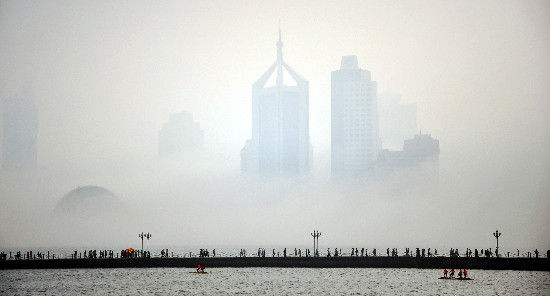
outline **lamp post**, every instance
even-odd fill
[[[317,231],[319,230],[314,230],[312,234],[311,232],[311,236],[313,237],[314,243],[314,247],[313,249],[314,253],[314,257],[317,256],[318,243],[318,239],[321,235],[321,232]]]
[[[499,237],[503,234],[501,233],[497,230],[493,233],[493,235],[496,239],[497,244],[496,249],[496,253],[497,259],[499,255],[498,256],[499,242],[498,244]]]
[[[144,239],[145,237],[148,241],[150,239],[152,235],[150,233],[146,233],[146,234],[142,232],[143,233],[138,234],[138,237],[141,238],[141,244],[142,242],[141,251],[143,257],[143,249]]]

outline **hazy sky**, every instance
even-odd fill
[[[550,248],[550,33],[550,5],[548,1],[112,1],[0,1],[0,98],[18,96],[26,86],[31,89],[39,112],[38,158],[40,172],[23,178],[0,173],[0,199],[6,205],[0,213],[0,245],[51,244],[51,237],[18,236],[18,229],[28,233],[32,225],[50,220],[36,215],[31,222],[21,223],[28,215],[52,208],[60,196],[78,185],[93,184],[107,187],[127,200],[139,199],[154,204],[163,198],[202,210],[223,205],[209,214],[205,229],[220,235],[230,230],[215,228],[221,224],[239,227],[239,222],[252,221],[256,226],[235,231],[234,239],[207,236],[208,243],[255,243],[254,236],[274,244],[273,238],[260,236],[260,224],[292,243],[301,243],[300,235],[320,225],[333,234],[325,237],[328,242],[360,243],[365,229],[373,229],[366,240],[382,244],[440,243],[446,247],[468,240],[480,247],[493,245],[490,233],[500,226],[510,245]],[[406,187],[396,193],[379,184],[366,190],[367,184],[317,186],[325,181],[330,159],[330,71],[338,69],[342,55],[357,55],[361,67],[370,71],[380,90],[401,93],[405,103],[417,102],[419,127],[441,141],[440,172],[438,182]],[[314,153],[315,174],[303,185],[255,185],[239,178],[239,153],[251,131],[251,85],[275,60],[279,18],[282,24],[283,54],[287,63],[310,82],[310,130]],[[210,157],[183,165],[172,174],[157,162],[157,133],[170,114],[185,110],[193,113],[205,133],[205,143]],[[171,215],[193,226],[185,230],[200,236],[200,223],[193,224],[193,218],[176,212]],[[303,205],[317,204],[318,211],[300,213],[293,204]],[[171,239],[168,230],[160,243],[186,243]],[[177,181],[179,177],[191,178],[199,183]],[[241,193],[249,185],[257,195]],[[183,194],[193,205],[177,200]],[[25,209],[25,203],[42,205]],[[349,235],[338,231],[349,228]],[[287,202],[271,204],[273,199]],[[260,202],[264,195],[270,202]]]

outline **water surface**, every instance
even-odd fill
[[[550,272],[470,270],[469,274],[476,280],[463,281],[438,280],[440,270],[418,269],[370,269],[363,268],[329,269],[287,268],[224,268],[210,269],[210,274],[205,275],[190,274],[191,269],[181,268],[136,268],[132,269],[73,269],[29,270],[0,270],[0,295],[24,294],[29,295],[189,295],[195,294],[208,295],[361,295],[550,295]]]

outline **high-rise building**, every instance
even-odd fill
[[[381,93],[378,101],[379,109],[381,146],[382,149],[397,150],[402,148],[404,140],[412,138],[417,131],[417,109],[416,104],[405,104],[401,103],[401,95],[392,93]]]
[[[374,165],[378,155],[379,147],[378,124],[377,93],[377,83],[371,79],[371,73],[366,70],[359,68],[357,57],[354,55],[342,57],[340,69],[331,72],[331,170],[333,175],[361,174]]]
[[[241,167],[243,172],[264,176],[291,175],[300,174],[309,171],[311,160],[311,148],[309,136],[309,82],[299,75],[283,60],[281,34],[279,29],[279,39],[277,43],[277,59],[272,65],[252,86],[252,138],[246,142],[245,146],[241,151]]]
[[[36,167],[37,163],[37,145],[38,123],[38,113],[33,100],[27,92],[24,96],[7,98],[3,100],[1,106],[3,120],[2,155],[2,167],[7,170],[31,169]]]
[[[434,139],[430,134],[424,134],[420,133],[413,136],[415,137],[404,141],[402,150],[396,151],[385,149],[380,152],[378,163],[378,167],[382,169],[387,168],[391,169],[395,168],[414,167],[420,164],[431,162],[437,164],[438,162],[440,152],[439,141],[438,139]]]
[[[194,121],[192,114],[185,112],[179,112],[181,113],[171,114],[169,121],[163,125],[162,129],[159,132],[158,144],[159,156],[165,156],[177,153],[194,152],[202,148],[203,146],[203,133],[198,122]]]
[[[439,140],[432,138],[430,134],[423,134],[420,130],[419,134],[414,135],[414,138],[405,140],[403,146],[403,151],[409,154],[411,157],[419,159],[431,158],[438,158],[440,151],[439,144]]]

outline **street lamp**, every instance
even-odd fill
[[[314,257],[317,256],[318,243],[318,239],[321,235],[321,232],[314,230],[314,232],[310,234],[313,238],[314,242],[314,247],[313,249],[314,253]]]
[[[143,242],[145,237],[148,241],[150,239],[152,235],[150,233],[146,233],[146,234],[142,232],[143,233],[138,234],[138,237],[141,238],[141,241],[142,244],[141,251],[143,257]]]
[[[498,253],[499,244],[498,243],[499,237],[503,234],[501,233],[497,230],[493,233],[493,235],[496,239],[497,243],[496,250],[496,254],[497,258],[499,256]]]

